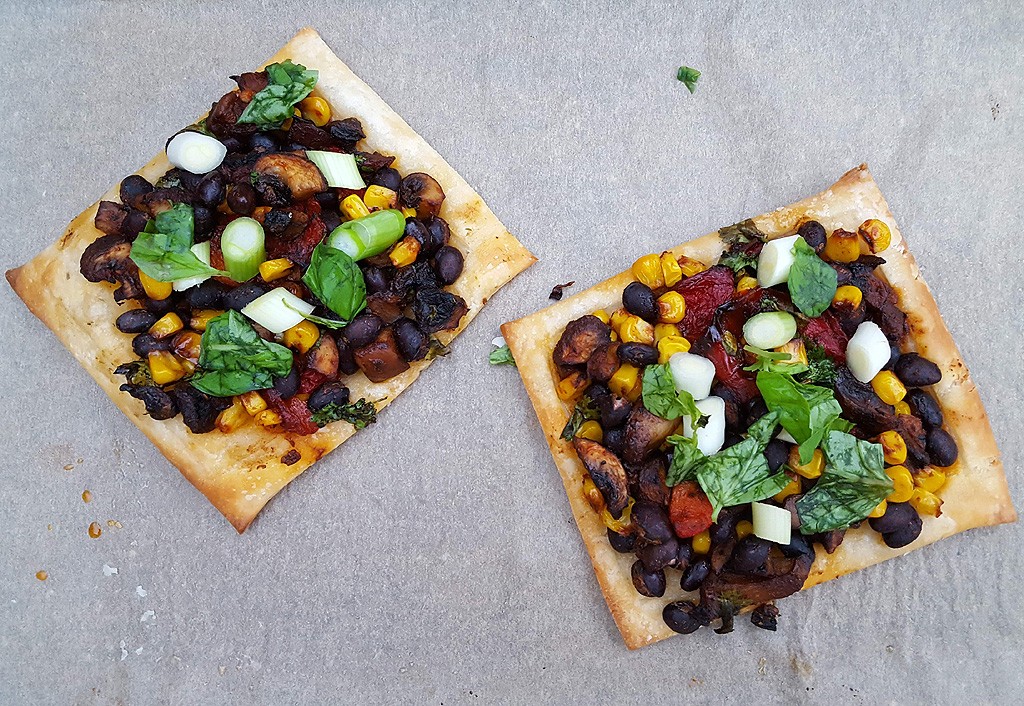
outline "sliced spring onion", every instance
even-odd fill
[[[315,307],[294,295],[283,287],[278,287],[254,300],[242,309],[241,313],[273,333],[279,334],[303,321],[305,316],[312,313]]]
[[[242,217],[232,221],[225,227],[221,239],[221,247],[226,270],[232,279],[238,282],[245,282],[257,274],[259,267],[266,259],[264,231],[261,224],[252,218]]]
[[[782,545],[790,545],[792,526],[792,514],[787,509],[759,502],[752,502],[751,506],[752,514],[753,534],[763,539]]]
[[[370,215],[341,224],[327,238],[328,245],[344,252],[355,260],[365,259],[384,252],[403,235],[405,228],[405,218],[401,211],[390,209],[376,212]]]
[[[801,236],[795,235],[768,241],[763,247],[758,259],[757,272],[758,286],[763,287],[768,287],[786,282],[795,259],[794,248],[796,240]]]
[[[743,327],[743,336],[749,344],[758,348],[769,350],[783,345],[789,342],[796,334],[797,327],[795,318],[787,312],[777,311],[760,313],[747,320]]]
[[[173,281],[172,287],[174,291],[184,291],[209,279],[211,275],[202,275]],[[207,265],[210,265],[211,254],[210,243],[208,240],[200,243],[195,243],[190,249],[200,261]]]
[[[716,396],[710,396],[695,403],[698,409],[707,419],[704,426],[694,431],[691,418],[687,415],[682,416],[683,426],[683,435],[690,439],[696,434],[697,448],[708,457],[718,452],[724,444],[726,425],[724,400]]]
[[[359,190],[364,189],[366,185],[359,171],[354,155],[348,154],[324,151],[315,151],[307,150],[306,155],[321,171],[329,187]]]
[[[226,155],[227,149],[221,142],[214,137],[197,132],[185,131],[174,136],[166,146],[166,153],[169,161],[175,166],[195,174],[205,174],[219,167]]]
[[[873,322],[865,321],[859,325],[854,335],[850,338],[847,348],[847,364],[853,374],[860,382],[869,383],[888,361],[891,355],[890,344],[878,325]]]
[[[680,352],[671,356],[669,360],[669,368],[676,390],[689,392],[696,402],[709,396],[716,369],[714,365],[708,358],[686,352]]]

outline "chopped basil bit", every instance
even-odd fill
[[[838,371],[835,363],[826,354],[823,347],[812,342],[806,347],[809,361],[807,370],[801,381],[808,384],[819,384],[830,387],[834,385]]]
[[[696,84],[702,74],[699,70],[685,66],[680,66],[677,72],[677,79],[684,84],[691,94],[695,93]]]
[[[512,354],[507,344],[492,351],[489,355],[489,363],[492,365],[509,365],[516,368],[516,363]]]
[[[600,415],[599,411],[594,406],[592,400],[587,396],[583,396],[576,404],[570,417],[561,434],[561,438],[568,441],[572,441],[585,421],[598,419]]]
[[[336,403],[331,403],[311,414],[311,420],[321,428],[332,422],[342,420],[350,423],[357,429],[362,429],[376,421],[377,411],[373,403],[361,398],[357,402],[344,405],[340,405]]]
[[[192,386],[210,395],[218,397],[228,397],[256,390],[267,389],[273,386],[274,378],[287,376],[293,364],[293,353],[286,347],[263,340],[240,313],[234,310],[230,310],[209,321],[201,339],[200,355],[197,372],[191,381]]]
[[[747,268],[756,269],[758,258],[757,254],[750,254],[739,251],[737,252],[729,252],[722,256],[719,262],[720,265],[727,266],[735,272],[739,272]]]
[[[426,360],[432,360],[438,357],[443,357],[448,355],[451,351],[450,346],[443,343],[435,337],[431,337],[429,340],[428,349],[426,356]]]
[[[271,64],[265,68],[268,75],[268,85],[254,96],[242,113],[237,122],[241,124],[254,124],[265,130],[280,127],[282,123],[293,115],[294,106],[309,95],[318,81],[318,71],[309,69],[286,59],[284,62]]]
[[[827,309],[836,293],[838,285],[836,271],[821,259],[809,245],[801,238],[797,238],[794,245],[795,259],[791,268],[788,280],[788,287],[794,305],[808,317],[818,317]]]
[[[833,429],[849,430],[848,422],[840,419],[842,410],[831,389],[797,382],[788,376],[777,372],[762,372],[757,373],[756,383],[769,410],[778,414],[779,423],[799,442],[801,463],[808,463],[826,433]]]
[[[130,258],[146,275],[157,281],[166,282],[193,277],[225,275],[225,273],[201,261],[192,250],[194,234],[194,211],[190,205],[178,203],[146,223],[145,228],[136,238],[131,247]]]
[[[699,411],[691,393],[677,390],[668,364],[647,366],[644,371],[642,386],[642,396],[644,407],[652,413],[666,420],[673,420],[685,415],[692,419],[694,430],[706,426],[708,418]]]
[[[764,242],[767,236],[760,231],[755,222],[751,218],[738,223],[724,227],[719,230],[719,236],[726,244],[732,247],[758,241]]]

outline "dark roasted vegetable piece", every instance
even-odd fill
[[[154,189],[153,185],[141,175],[133,174],[122,180],[119,189],[119,196],[122,203],[135,209],[142,210],[142,198]]]
[[[841,545],[846,533],[846,529],[838,529],[825,532],[815,536],[815,539],[820,542],[827,553],[832,554]]]
[[[624,460],[631,464],[638,464],[663,443],[679,424],[678,420],[670,421],[657,416],[648,411],[642,404],[634,405],[626,424],[626,435],[624,447]]]
[[[104,235],[89,245],[83,253],[80,262],[81,273],[90,282],[104,281],[120,285],[114,292],[114,299],[119,302],[126,299],[144,297],[145,293],[138,276],[138,268],[129,257],[132,243],[121,235]]]
[[[404,206],[416,209],[418,217],[422,219],[438,215],[445,197],[444,193],[439,183],[427,173],[416,172],[407,175],[403,178],[398,192],[400,201]]]
[[[927,448],[931,462],[940,467],[947,467],[952,465],[958,460],[958,447],[953,437],[945,430],[939,427],[930,429],[927,434]]]
[[[108,235],[120,235],[129,210],[126,206],[110,201],[100,201],[94,221],[95,228]]]
[[[416,292],[412,306],[414,316],[421,329],[428,334],[444,330],[452,330],[458,327],[461,320],[468,312],[468,307],[463,299],[459,296],[447,291],[436,289],[421,289]]]
[[[192,433],[205,433],[211,431],[215,428],[215,422],[219,413],[231,405],[231,398],[223,398],[213,397],[187,384],[181,384],[174,388],[170,393],[182,415],[183,420]]]
[[[611,327],[593,315],[586,315],[573,321],[568,324],[553,351],[553,359],[556,365],[562,366],[569,365],[577,365],[586,363],[597,348],[611,342]]]
[[[798,229],[798,233],[811,248],[820,255],[824,249],[826,244],[827,238],[826,230],[819,222],[812,220],[808,220],[801,224]]]
[[[382,382],[408,370],[409,366],[399,351],[393,330],[389,328],[384,328],[372,343],[354,350],[355,360],[359,367],[372,382]]]
[[[248,103],[242,99],[237,91],[231,91],[220,98],[212,107],[205,123],[208,130],[219,138],[230,137],[238,137],[251,135],[258,130],[258,125],[238,122]]]
[[[414,321],[404,317],[393,324],[396,338],[400,351],[405,359],[410,362],[423,359],[427,354],[429,347],[429,337],[420,330]]]
[[[259,173],[254,172],[251,178],[251,185],[258,197],[260,203],[271,206],[285,206],[291,203],[293,196],[289,188],[280,177],[271,174]]]
[[[638,593],[643,596],[655,598],[664,595],[666,584],[666,580],[664,572],[660,570],[656,571],[648,571],[644,566],[642,562],[638,560],[631,567],[631,576],[633,584]]]
[[[574,448],[595,485],[602,494],[609,512],[615,517],[619,517],[627,505],[629,499],[626,473],[617,456],[602,445],[588,439],[576,437],[573,441]]]
[[[314,346],[306,354],[306,369],[316,370],[328,380],[333,380],[338,376],[339,364],[339,352],[334,338],[329,335],[321,335]]]
[[[391,292],[386,292],[369,295],[367,298],[367,309],[382,320],[387,324],[392,323],[403,316],[402,302],[401,297]]]
[[[631,519],[639,538],[647,543],[656,544],[664,543],[675,537],[669,518],[664,507],[656,503],[641,500],[634,503],[631,515]]]
[[[287,134],[288,141],[294,144],[300,145],[304,148],[315,150],[324,150],[332,147],[336,144],[330,132],[317,126],[311,121],[304,118],[294,117]]]
[[[115,325],[121,332],[133,334],[146,332],[160,318],[155,314],[144,309],[132,309],[121,314],[115,321]]]
[[[937,402],[928,392],[918,389],[912,389],[907,392],[905,400],[910,408],[911,412],[920,419],[926,428],[936,428],[943,426],[944,418],[941,409]]]
[[[140,400],[144,403],[147,414],[157,420],[165,420],[174,417],[178,412],[177,405],[170,395],[158,386],[136,386],[125,383],[119,389],[126,392],[133,397]]]
[[[632,481],[632,495],[639,500],[643,500],[664,506],[668,505],[671,495],[671,491],[666,484],[666,469],[664,459],[657,457],[653,457],[634,469],[635,473],[629,474]]]
[[[414,290],[425,289],[438,289],[441,284],[435,272],[428,262],[420,260],[409,266],[398,268],[395,272],[391,282],[391,290],[400,296],[409,296]]]
[[[867,434],[872,436],[894,428],[896,424],[896,415],[893,407],[883,402],[869,385],[858,381],[846,367],[839,369],[835,383],[835,395],[843,410],[845,418],[857,425]]]
[[[756,608],[751,614],[751,623],[756,627],[773,632],[777,630],[777,626],[779,614],[779,609],[775,606],[771,604],[764,604]]]
[[[748,576],[726,571],[711,574],[702,586],[702,603],[713,606],[727,599],[737,611],[756,604],[760,605],[792,594],[800,590],[806,580],[815,557],[814,549],[802,535],[794,534],[792,541],[778,553],[773,547],[764,565],[764,572],[756,576]]]
[[[927,436],[920,419],[912,415],[897,415],[895,429],[903,439],[907,448],[908,460],[912,467],[921,468],[929,465],[930,461],[927,449]]]
[[[941,380],[942,374],[938,366],[933,362],[915,353],[904,353],[895,361],[894,372],[903,384],[909,387],[921,387],[936,384]]]
[[[274,153],[264,155],[257,160],[253,168],[255,174],[274,176],[281,180],[287,187],[293,197],[298,201],[302,201],[326,190],[328,185],[318,167],[312,162],[304,157],[287,153]]]
[[[356,143],[366,137],[361,124],[358,119],[350,117],[340,120],[335,120],[328,123],[326,127],[330,135],[338,146],[350,153],[355,147]],[[397,186],[393,190],[397,191]]]
[[[607,382],[612,376],[619,366],[619,360],[616,354],[619,343],[611,343],[602,346],[595,350],[587,363],[587,374],[593,379],[602,382]]]
[[[365,175],[371,175],[381,169],[389,167],[394,162],[395,157],[375,152],[370,153],[358,151],[354,152],[357,164],[361,173]]]
[[[632,403],[616,394],[610,394],[591,399],[596,399],[595,403],[601,415],[601,427],[607,432],[624,424],[627,420],[632,409]]]

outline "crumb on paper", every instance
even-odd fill
[[[146,610],[142,615],[140,619],[140,623],[146,623],[152,620],[155,620],[156,615],[154,610]]]
[[[145,598],[148,594],[148,592],[141,585],[137,585],[136,591],[137,595],[141,598]]]
[[[223,676],[226,672],[226,666],[222,665],[218,667],[218,671],[219,675]]]
[[[67,471],[71,471],[75,468],[73,464],[67,464],[63,466],[63,470]]]
[[[766,657],[759,657],[757,671],[759,675],[765,676],[767,673],[767,661]]]
[[[124,661],[128,656],[128,651],[126,648],[126,641],[121,639],[120,644],[120,650],[121,652],[120,661]]]
[[[143,647],[140,647],[135,650],[135,654],[137,655],[141,655],[143,651]]]
[[[106,521],[108,527],[113,527],[118,529],[122,529],[123,525],[117,520],[110,519]]]
[[[119,573],[117,568],[109,566],[105,562],[102,568],[104,576],[109,577],[115,575]]]

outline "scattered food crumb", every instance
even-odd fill
[[[90,503],[93,498],[93,494],[87,489],[82,492],[82,500],[86,503]]]
[[[54,526],[51,522],[50,524],[47,525],[47,529],[48,531],[52,531]]]
[[[126,644],[125,640],[120,640],[120,646],[121,654],[120,661],[124,661],[128,656],[128,652],[126,648]]]
[[[767,674],[766,666],[767,664],[767,659],[763,656],[759,658],[758,665],[758,670],[757,668],[758,674],[763,676]]]
[[[123,527],[121,523],[120,522],[116,520],[111,519],[107,521],[107,523],[108,527],[112,527],[120,529]]]
[[[76,459],[76,463],[79,464],[83,463],[83,458],[80,457]]]
[[[92,538],[97,538],[101,536],[102,532],[102,528],[99,523],[95,521],[89,524],[88,531],[88,535]]]
[[[136,592],[139,597],[144,598],[148,595],[148,592],[140,585],[136,587]]]
[[[143,647],[140,647],[135,650],[135,654],[138,655],[142,654],[143,650]]]
[[[558,301],[562,299],[564,289],[571,287],[575,284],[575,281],[570,281],[563,284],[558,284],[553,287],[549,296],[550,299]]]
[[[142,615],[139,622],[145,623],[155,619],[155,612],[152,610],[146,610]]]
[[[62,467],[66,471],[70,471],[74,469],[74,465],[72,464],[67,464]]]
[[[40,581],[46,581],[48,578],[48,572],[44,570],[39,570],[41,571],[36,572],[35,577]]]
[[[506,342],[504,338],[500,335],[492,339],[492,346],[499,348],[505,346]]]
[[[111,577],[109,576],[115,575],[119,573],[117,568],[109,566],[105,563],[103,566],[103,572],[104,576]]]
[[[895,649],[893,645],[887,645],[885,649],[887,653],[893,653]]]
[[[220,666],[219,665],[218,670],[219,675],[223,676],[224,675],[226,671],[226,667],[224,666]]]

